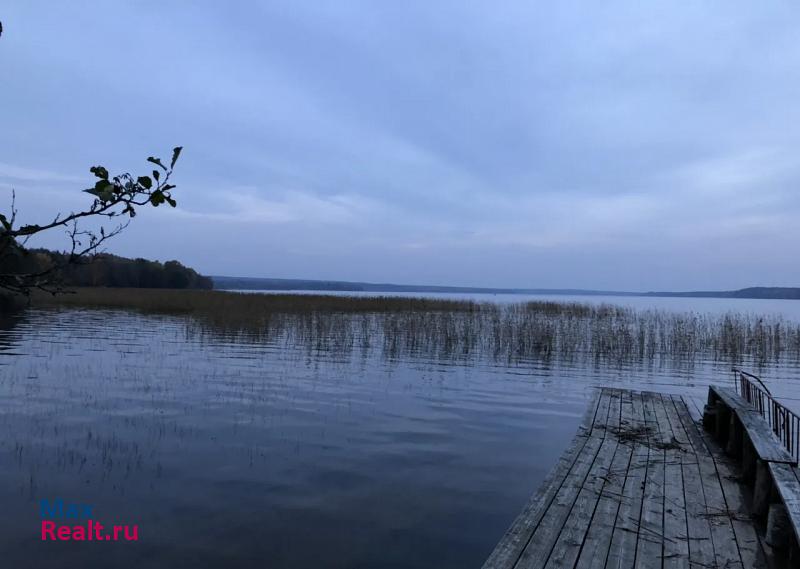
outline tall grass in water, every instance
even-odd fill
[[[328,351],[345,355],[355,349],[376,350],[389,359],[405,356],[467,360],[486,357],[510,363],[528,360],[592,360],[613,364],[669,358],[691,361],[698,357],[738,363],[745,359],[762,364],[784,357],[800,358],[800,325],[780,317],[733,313],[721,315],[664,312],[655,310],[638,311],[616,306],[550,302],[532,302],[509,305],[466,301],[397,297],[354,297],[315,295],[269,295],[222,292],[137,289],[79,289],[75,294],[58,297],[36,296],[35,305],[57,304],[62,306],[116,308],[186,315],[188,334],[214,340],[255,342],[282,341],[303,345],[309,350]]]

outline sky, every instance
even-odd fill
[[[473,2],[469,1],[191,2],[46,2],[28,0],[3,3],[0,13],[0,211],[7,211],[15,190],[20,221],[36,223],[88,205],[92,165],[102,164],[114,173],[148,174],[147,155],[169,157],[173,146],[185,147],[174,175],[178,207],[145,210],[106,249],[120,255],[181,261],[205,274],[472,286],[662,290],[733,289],[752,285],[800,286],[800,126],[800,11],[793,2]],[[65,249],[65,236],[55,232],[29,244]]]

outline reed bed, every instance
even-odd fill
[[[313,295],[270,295],[207,291],[132,289],[79,289],[73,294],[58,297],[36,296],[33,304],[99,308],[133,309],[149,313],[179,314],[186,317],[187,333],[214,341],[239,342],[285,342],[304,346],[310,351],[324,351],[345,355],[356,349],[378,351],[388,359],[411,356],[464,360],[487,357],[500,362],[559,359],[563,361],[588,360],[616,364],[634,361],[654,361],[666,358],[688,361],[703,357],[735,364],[745,360],[762,365],[785,357],[800,358],[800,326],[777,315],[678,313],[653,310],[639,311],[617,306],[550,302],[532,302],[508,305],[465,301],[396,297],[356,297]]]
[[[53,295],[39,292],[33,295],[32,302],[34,306],[50,305],[133,309],[145,312],[177,314],[218,314],[234,320],[246,322],[255,315],[265,313],[353,312],[388,312],[473,310],[477,303],[466,301],[403,297],[349,297],[329,295],[295,294],[256,294],[211,290],[201,290],[85,287],[72,289],[67,294]]]

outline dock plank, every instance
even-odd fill
[[[702,420],[702,412],[697,401],[681,397],[681,402],[686,409],[699,436],[713,460],[717,469],[728,511],[732,514],[731,521],[739,549],[743,566],[747,568],[765,569],[769,566],[750,513],[750,499],[743,487],[735,481],[740,474],[732,461],[701,426]],[[673,398],[677,405],[681,405],[677,399]]]
[[[643,394],[645,423],[648,428],[649,464],[645,481],[644,495],[639,537],[637,544],[635,569],[651,569],[654,565],[660,568],[663,555],[663,546],[664,496],[666,453],[659,443],[661,439],[661,431],[655,409],[656,399],[652,393]]]
[[[798,483],[800,483],[800,473],[796,468],[784,463],[770,463],[768,466],[778,491],[786,508],[792,526],[792,530],[798,543],[800,543],[800,493]]]
[[[522,553],[515,567],[540,569],[546,562],[589,474],[607,436],[606,422],[609,415],[613,416],[620,412],[621,391],[610,391],[609,410],[602,422],[598,415],[594,423],[592,434],[575,464],[565,479],[548,508],[546,514],[534,532]]]
[[[605,566],[608,551],[611,542],[614,526],[620,505],[620,501],[632,454],[632,449],[630,445],[618,444],[609,474],[606,478],[604,486],[575,566],[576,569],[599,569]],[[622,413],[616,425],[610,424],[611,428],[619,428],[623,420],[628,424],[631,419],[632,405],[621,408],[626,413],[623,419]]]
[[[538,491],[533,495],[515,521],[501,539],[491,555],[484,564],[483,569],[503,569],[514,566],[550,504],[567,476],[583,452],[595,424],[597,415],[607,416],[611,398],[611,392],[596,390],[580,424],[576,435],[570,445],[540,486]]]
[[[665,398],[665,405],[671,405],[679,423],[673,427],[682,430],[688,439],[691,449],[697,460],[704,497],[705,507],[705,516],[710,525],[715,566],[735,569],[743,567],[738,545],[731,522],[731,513],[725,500],[721,481],[715,464],[698,433],[686,408],[678,397],[680,404],[676,404],[675,397]]]
[[[631,439],[632,449],[632,457],[625,481],[620,506],[616,520],[609,551],[605,567],[617,569],[633,567],[639,535],[644,483],[648,466],[649,450],[647,445],[642,444],[635,437]],[[632,399],[631,421],[628,426],[630,433],[646,428],[644,417],[644,410],[641,395]]]
[[[664,464],[665,478],[663,509],[663,569],[685,569],[689,564],[688,532],[682,466],[682,452],[676,441],[660,394],[651,394],[659,427],[659,444],[664,448],[665,466]]]
[[[698,458],[694,453],[688,438],[669,396],[662,396],[667,417],[673,431],[674,441],[681,447],[681,471],[683,476],[684,492],[684,498],[687,522],[689,553],[689,567],[713,567],[715,562],[711,528],[705,505],[705,496]]]
[[[718,397],[724,400],[725,404],[729,407],[738,410],[736,414],[745,429],[747,434],[759,457],[767,462],[787,463],[797,467],[797,461],[780,444],[775,444],[777,440],[768,424],[755,409],[742,400],[736,392],[730,389],[711,385],[710,390]]]
[[[696,408],[679,396],[603,388],[596,394],[573,441],[545,481],[487,560],[484,569],[594,569],[601,568],[661,569],[714,567],[766,569],[769,558],[750,515],[750,503],[742,485],[737,465],[730,461],[716,442],[696,423]],[[775,466],[795,475],[797,471],[784,463]]]
[[[610,432],[606,436],[584,484],[561,531],[550,555],[545,565],[545,569],[572,568],[582,549],[604,487],[611,476],[613,476],[612,465],[620,445],[614,434],[624,420],[623,415],[630,402],[631,396],[630,392],[622,392],[620,399],[620,413],[609,413],[605,428]]]

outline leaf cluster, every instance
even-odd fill
[[[58,228],[64,228],[72,244],[66,255],[66,264],[78,263],[99,251],[102,244],[122,231],[137,213],[137,208],[149,205],[155,207],[166,204],[174,208],[178,204],[172,194],[176,186],[169,182],[183,147],[174,147],[169,165],[165,165],[160,158],[149,156],[146,161],[154,166],[149,174],[134,176],[128,173],[111,176],[107,168],[100,165],[91,167],[90,171],[96,178],[94,185],[83,191],[93,196],[93,202],[83,210],[66,214],[57,214],[53,220],[47,223],[16,226],[17,213],[13,196],[10,215],[0,213],[0,292],[4,291],[28,295],[32,289],[41,289],[50,292],[61,292],[61,288],[55,282],[60,266],[53,266],[41,271],[33,272],[20,269],[27,264],[19,260],[26,255],[26,242],[34,235]],[[99,229],[84,229],[80,223],[92,218],[100,220]],[[127,220],[110,226],[105,225],[108,219],[127,216]]]

